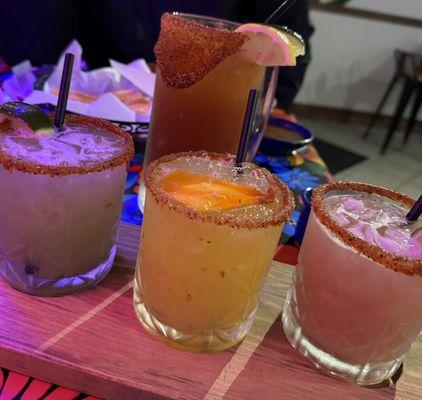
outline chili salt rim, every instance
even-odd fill
[[[122,154],[103,162],[90,166],[85,167],[79,166],[50,166],[24,161],[6,154],[0,150],[0,163],[7,171],[15,170],[23,172],[42,175],[65,176],[73,174],[83,174],[99,172],[117,167],[122,164],[128,164],[134,155],[134,147],[132,139],[130,135],[110,122],[95,118],[79,115],[71,114],[67,114],[64,122],[81,123],[91,125],[97,128],[105,130],[123,138],[125,148]],[[49,118],[54,118],[51,114]]]
[[[155,177],[156,168],[162,164],[170,162],[183,157],[208,157],[214,160],[226,160],[233,157],[231,154],[221,154],[213,152],[201,151],[189,151],[176,153],[164,156],[152,162],[147,168],[145,172],[144,179],[145,186],[153,196],[157,203],[161,206],[177,212],[191,219],[218,225],[226,225],[231,227],[240,229],[245,228],[250,229],[265,228],[271,226],[277,226],[287,221],[295,206],[294,198],[293,194],[285,183],[281,182],[278,177],[264,168],[261,168],[251,163],[243,163],[252,168],[263,172],[270,183],[272,183],[271,187],[276,188],[282,195],[283,206],[276,210],[270,220],[260,222],[247,220],[240,222],[235,217],[218,217],[204,214],[191,208],[172,198],[166,193],[159,189],[155,182]]]
[[[367,257],[389,269],[409,275],[413,276],[415,275],[422,276],[422,260],[401,256],[364,241],[339,225],[325,210],[323,204],[324,195],[330,191],[337,190],[341,191],[350,190],[372,194],[380,195],[401,203],[410,208],[414,202],[412,198],[389,189],[368,184],[353,182],[335,182],[322,185],[314,190],[312,196],[312,209],[318,220],[332,233],[345,244]]]
[[[169,13],[164,13],[161,20],[162,25],[160,35],[154,48],[158,69],[163,79],[167,86],[177,89],[185,88],[189,87],[203,79],[206,75],[216,67],[228,57],[237,52],[248,38],[245,34],[238,32],[233,32],[204,25],[178,15]],[[212,36],[217,34],[222,37],[226,35],[227,39],[219,50],[219,53],[214,55],[209,63],[204,63],[202,56],[197,59],[198,64],[195,70],[190,72],[175,72],[166,66],[173,58],[172,54],[178,52],[177,48],[185,47],[187,42],[189,42],[188,38],[180,43],[175,49],[169,49],[168,40],[168,36],[174,36],[179,29],[184,29],[189,34],[198,32]],[[202,40],[206,41],[213,42],[214,38],[203,37]],[[173,39],[170,43],[174,44]]]

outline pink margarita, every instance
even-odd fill
[[[369,185],[354,183],[335,183],[320,187],[314,193],[312,211],[308,224],[294,277],[294,281],[287,298],[283,315],[283,323],[287,338],[296,349],[311,360],[315,365],[339,377],[365,385],[378,383],[391,377],[399,366],[422,327],[422,221],[408,225],[403,217],[413,203],[412,199],[388,190]]]
[[[422,229],[417,229],[422,227],[422,223],[409,224],[405,223],[404,218],[407,210],[397,204],[389,199],[378,195],[356,194],[344,194],[340,195],[334,195],[324,199],[323,204],[327,211],[338,224],[359,238],[393,253],[415,259],[422,259]]]

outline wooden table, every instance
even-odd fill
[[[21,373],[107,399],[116,400],[160,399],[252,399],[325,399],[422,399],[422,340],[416,343],[405,363],[403,375],[395,386],[381,389],[366,389],[339,381],[316,371],[307,360],[294,351],[285,338],[280,320],[282,306],[294,267],[274,261],[264,291],[258,315],[250,333],[240,345],[231,350],[215,354],[192,354],[170,348],[150,337],[142,328],[135,317],[132,304],[132,276],[138,247],[139,227],[122,223],[119,232],[119,250],[115,266],[110,274],[98,287],[77,295],[58,298],[43,298],[31,297],[17,292],[1,281],[0,286],[0,302],[2,313],[0,329],[0,365]],[[54,398],[62,400],[66,396]],[[8,398],[0,396],[0,400]]]

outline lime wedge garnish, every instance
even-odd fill
[[[303,40],[299,35],[286,28],[277,28],[265,25],[249,23],[241,26],[235,30],[244,34],[250,38],[242,45],[241,50],[244,57],[253,62],[259,65],[268,66],[295,66],[297,57],[305,53]]]
[[[55,130],[52,121],[49,116],[36,106],[20,102],[9,102],[0,106],[0,124],[8,124],[10,129],[12,129],[22,135],[27,136],[47,137],[51,137],[55,135]]]

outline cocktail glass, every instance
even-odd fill
[[[363,229],[359,237],[346,228],[350,222],[345,218],[343,226],[333,218],[332,211],[327,210],[325,200],[334,195],[357,194],[364,196],[376,195],[374,202],[389,200],[400,207],[400,216],[404,216],[413,203],[411,198],[386,189],[360,183],[332,183],[315,190],[312,197],[312,210],[299,256],[299,261],[294,273],[293,282],[284,305],[283,324],[285,333],[292,346],[322,370],[345,380],[364,385],[376,384],[390,378],[395,373],[422,327],[422,260],[393,253],[363,238],[372,234],[372,230]],[[376,225],[377,235],[387,235],[387,239],[396,237],[392,230],[385,234],[382,219],[384,215],[376,205],[369,216],[362,213],[359,218],[360,226]],[[419,244],[422,249],[422,236],[418,237]],[[401,240],[394,239],[399,245],[404,244]]]
[[[68,294],[95,285],[108,273],[112,266],[116,251],[115,238],[121,209],[127,165],[133,154],[133,146],[130,136],[110,123],[82,116],[66,116],[65,131],[54,138],[28,138],[7,130],[0,132],[0,242],[0,275],[18,290],[34,295],[51,296]]]
[[[278,68],[260,66],[244,58],[238,49],[207,72],[203,78],[197,81],[193,79],[186,82],[181,81],[169,87],[158,67],[157,73],[150,126],[148,136],[144,166],[164,155],[182,151],[201,150],[235,154],[238,146],[248,95],[251,88],[260,90],[260,99],[249,147],[249,159],[251,159],[256,151],[262,138],[274,97]],[[234,22],[203,16],[187,14],[176,14],[187,24],[193,22],[223,31],[233,31],[241,25]],[[162,20],[162,30],[175,22],[165,14]],[[142,210],[146,190],[141,186],[139,198],[139,204]],[[168,58],[170,51],[177,51],[176,42],[170,48],[161,50]],[[204,60],[204,69],[209,67]],[[160,53],[157,57],[160,66]]]
[[[167,155],[152,163],[145,174],[147,194],[141,237],[141,245],[136,268],[134,298],[135,311],[143,327],[155,337],[174,347],[195,352],[209,352],[218,351],[231,347],[243,339],[252,324],[257,309],[259,296],[284,224],[294,207],[293,197],[287,186],[267,171],[247,162],[241,169],[235,169],[232,156],[202,152]],[[183,177],[187,172],[188,180],[181,189],[192,203],[188,206],[176,196],[178,192],[169,193],[167,187],[178,187],[177,176]],[[253,202],[243,203],[237,192],[240,186],[241,193],[252,191],[258,196]],[[162,183],[167,179],[171,182],[166,186]],[[201,211],[193,204],[199,204]],[[223,206],[229,201],[230,207]]]

